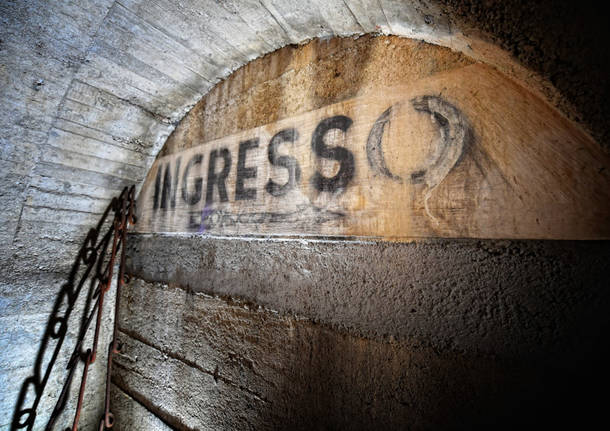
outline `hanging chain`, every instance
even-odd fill
[[[43,337],[34,366],[34,375],[25,380],[21,389],[12,423],[11,430],[33,429],[38,406],[66,335],[70,316],[84,286],[89,282],[89,289],[75,346],[67,366],[68,372],[58,399],[44,430],[51,431],[66,406],[72,381],[79,363],[83,362],[83,368],[77,404],[72,426],[66,430],[77,431],[84,399],[89,367],[96,361],[98,344],[102,323],[104,300],[112,285],[117,254],[120,254],[117,282],[112,340],[109,347],[105,387],[105,404],[104,413],[99,426],[100,431],[111,428],[114,423],[114,417],[110,411],[110,380],[114,355],[121,351],[117,340],[120,292],[126,278],[125,269],[125,245],[128,226],[136,223],[135,212],[135,187],[124,188],[119,197],[114,198],[105,211],[96,227],[90,230],[72,267],[68,280],[63,286],[56,300]],[[95,317],[96,322],[91,347],[84,351],[83,347],[90,325]],[[50,359],[43,374],[42,363],[47,354],[47,350],[51,351]],[[29,394],[35,395],[30,408],[23,407]],[[111,212],[114,214],[112,222],[103,235],[101,233],[108,223]],[[56,344],[53,349],[47,349],[50,343]],[[108,247],[111,253],[108,258]]]

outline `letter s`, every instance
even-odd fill
[[[342,191],[354,177],[355,167],[353,154],[344,147],[333,147],[327,146],[324,142],[324,137],[329,130],[336,129],[346,132],[352,124],[352,120],[348,117],[340,115],[323,119],[316,128],[312,136],[312,148],[315,154],[319,157],[337,161],[341,164],[339,170],[335,176],[328,178],[316,171],[311,180],[314,187],[319,191],[326,191],[331,192]]]

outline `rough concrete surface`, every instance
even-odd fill
[[[177,429],[428,429],[510,429],[534,426],[585,426],[603,413],[594,390],[607,382],[608,374],[603,365],[603,342],[608,325],[607,262],[610,252],[608,243],[448,240],[406,244],[362,244],[331,241],[289,241],[239,240],[155,235],[147,237],[131,236],[129,269],[137,278],[125,289],[120,325],[125,346],[114,380],[116,384]]]
[[[582,348],[592,349],[598,325],[605,322],[609,296],[607,292],[607,265],[610,249],[606,242],[436,240],[404,244],[384,243],[357,243],[337,241],[286,241],[217,239],[194,235],[135,235],[130,238],[128,265],[130,272],[143,280],[177,284],[193,291],[239,297],[284,313],[292,313],[371,337],[394,337],[418,341],[440,349],[451,349],[508,356],[545,356],[551,351],[565,357],[566,348],[573,353]]]
[[[601,43],[606,26],[595,8],[582,8],[583,2],[529,2],[525,8],[521,2],[428,2],[396,0],[318,1],[268,0],[254,1],[86,0],[54,2],[35,0],[7,0],[0,3],[0,96],[2,103],[0,122],[0,281],[0,307],[2,322],[0,428],[8,428],[20,384],[32,368],[26,359],[42,333],[53,298],[88,228],[98,219],[100,209],[127,184],[139,183],[176,124],[217,82],[251,60],[286,45],[318,37],[347,36],[375,32],[411,37],[447,46],[478,59],[486,58],[488,45],[467,44],[463,32],[479,33],[513,52],[518,60],[535,70],[562,92],[548,90],[545,94],[567,114],[580,120],[607,149],[607,44]],[[83,418],[97,423],[97,412]],[[514,65],[509,55],[499,63]],[[92,397],[91,412],[100,407]],[[528,77],[522,70],[514,76]]]
[[[140,429],[150,431],[168,431],[173,429],[151,413],[139,403],[132,398],[113,384],[111,387],[111,404],[115,411],[121,411],[120,415],[115,416],[115,421],[112,429],[119,431],[126,431]]]
[[[430,349],[398,341],[374,340],[358,337],[298,318],[278,314],[237,301],[229,302],[161,284],[151,284],[137,281],[126,290],[125,318],[121,322],[124,352],[117,361],[116,384],[177,429],[218,430],[303,429],[434,429],[459,424],[470,425],[475,417],[484,425],[498,413],[498,403],[507,387],[524,387],[518,382],[530,373],[520,362],[503,364],[488,358],[450,352],[437,353]],[[177,312],[161,313],[144,326],[135,315],[156,307],[166,307]],[[484,413],[487,407],[495,407],[492,412]]]

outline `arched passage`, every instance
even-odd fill
[[[463,4],[392,1],[324,2],[175,2],[108,1],[61,4],[32,2],[5,2],[2,6],[3,141],[2,154],[3,195],[2,256],[4,342],[12,346],[2,354],[2,387],[6,388],[0,424],[9,423],[18,383],[30,372],[29,353],[35,346],[52,300],[70,264],[79,238],[95,221],[108,201],[126,182],[141,182],[157,153],[179,120],[218,80],[254,58],[288,44],[299,43],[312,38],[378,32],[420,39],[461,51],[476,59],[484,59],[542,92],[565,113],[577,118],[576,112],[586,112],[584,122],[597,138],[605,136],[599,112],[604,109],[597,96],[605,94],[592,83],[603,68],[601,47],[581,66],[561,65],[564,57],[581,60],[580,50],[590,54],[592,37],[580,26],[554,26],[554,22],[571,23],[570,7],[559,6],[560,17],[547,24],[548,36],[541,35],[541,42],[519,40],[517,28],[530,29],[539,21],[518,4],[493,8],[496,18],[487,21],[477,1]],[[473,27],[487,31],[490,39],[511,48],[520,60],[560,86],[563,94],[570,96],[570,79],[574,79],[577,97],[562,98],[546,81],[533,77],[507,54],[471,35]],[[534,9],[555,17],[555,3],[550,2]],[[578,40],[571,52],[557,35],[567,31],[567,40]],[[498,22],[510,22],[511,32]],[[100,404],[92,398],[92,409]],[[587,17],[595,23],[594,13]],[[473,14],[464,18],[464,10]],[[531,46],[535,54],[526,54]]]
[[[407,39],[369,36],[356,39],[333,39],[280,49],[237,71],[207,94],[175,129],[147,176],[138,201],[139,222],[131,238],[130,269],[136,277],[127,290],[121,336],[132,353],[145,361],[118,358],[117,387],[144,403],[168,424],[179,428],[218,427],[279,429],[372,428],[512,427],[556,422],[550,413],[557,405],[582,407],[573,394],[588,377],[573,365],[592,354],[607,299],[602,261],[608,253],[596,243],[552,241],[559,239],[605,238],[607,181],[599,169],[607,163],[598,147],[537,95],[488,66],[446,49]],[[556,156],[576,150],[588,158],[588,163]],[[155,390],[162,384],[170,389],[163,394]],[[556,381],[565,377],[565,388],[558,388]],[[564,182],[579,175],[578,183]]]

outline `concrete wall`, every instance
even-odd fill
[[[120,337],[125,346],[113,378],[117,394],[124,393],[149,410],[146,416],[178,429],[512,429],[533,426],[584,426],[602,413],[596,399],[582,391],[607,381],[608,374],[597,360],[609,321],[606,313],[610,298],[607,288],[610,245],[606,242],[454,240],[430,239],[400,244],[368,241],[265,237],[219,237],[160,233],[130,235],[129,270],[134,277],[122,299]],[[320,41],[276,51],[240,69],[210,91],[179,124],[160,153],[166,155],[251,128],[394,85],[414,85],[420,79],[470,65],[473,59],[440,47],[397,37],[363,37]],[[118,411],[118,426],[125,430],[130,410]]]
[[[9,425],[20,384],[31,372],[31,363],[54,299],[86,230],[95,222],[110,199],[126,184],[141,181],[148,167],[179,120],[216,82],[252,59],[290,43],[298,43],[310,38],[378,32],[420,38],[468,53],[473,58],[483,58],[533,83],[570,117],[581,121],[606,148],[607,81],[599,78],[607,68],[606,44],[597,43],[606,26],[597,27],[597,12],[581,3],[565,6],[548,1],[525,8],[518,2],[421,2],[399,1],[226,1],[138,1],[88,0],[52,2],[7,0],[0,5],[0,93],[2,101],[0,127],[1,194],[0,253],[0,324],[2,328],[0,362],[0,429]],[[85,423],[96,423],[99,397],[86,402],[93,412],[84,416]],[[504,46],[523,64],[519,65],[492,44]],[[60,371],[51,385],[51,401],[62,376]],[[538,73],[532,75],[523,65]]]
[[[609,375],[604,363],[604,341],[608,327],[608,262],[610,251],[608,242],[439,240],[403,244],[324,241],[285,241],[220,239],[160,234],[131,236],[129,269],[136,277],[125,291],[120,326],[126,353],[119,358],[113,379],[116,385],[169,425],[179,429],[509,429],[534,427],[588,427],[604,415],[603,400],[597,394],[608,382]],[[119,428],[122,420],[130,420],[119,412]]]

